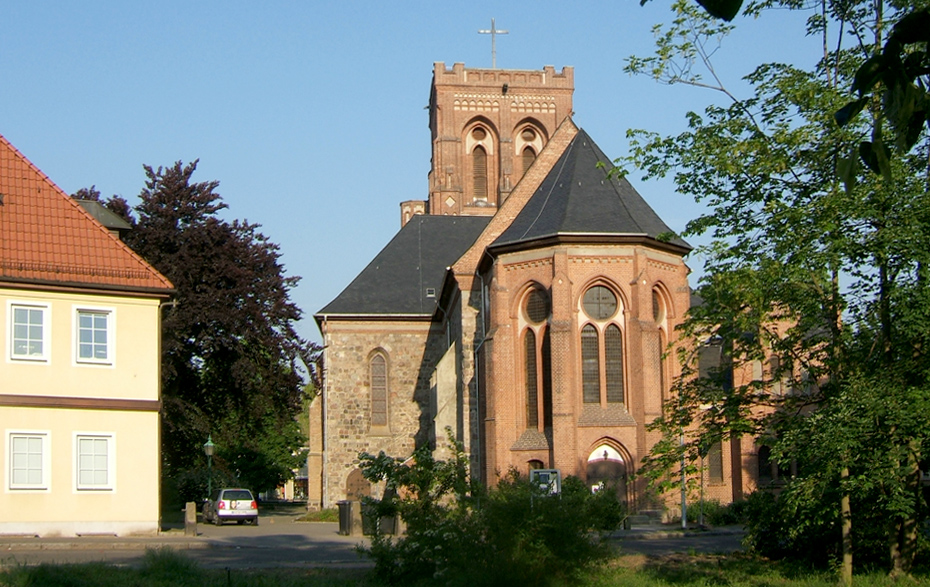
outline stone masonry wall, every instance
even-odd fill
[[[430,376],[443,351],[441,335],[429,321],[390,322],[330,321],[323,326],[325,344],[324,425],[325,458],[323,465],[324,507],[333,507],[337,501],[351,497],[346,495],[346,480],[357,467],[359,452],[376,453],[383,450],[391,456],[408,457],[418,444],[429,439],[429,394]],[[382,352],[387,359],[388,377],[388,427],[372,428],[370,424],[370,387],[369,360],[375,352]]]

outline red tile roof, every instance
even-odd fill
[[[26,283],[151,293],[165,295],[173,288],[172,283],[112,234],[55,184],[0,134],[0,283]]]

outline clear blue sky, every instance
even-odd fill
[[[280,245],[287,273],[303,277],[292,298],[305,312],[299,330],[306,338],[321,340],[312,315],[337,295],[399,229],[399,201],[426,198],[430,151],[427,106],[433,62],[463,62],[468,67],[491,67],[490,37],[476,32],[490,27],[491,18],[510,34],[497,36],[497,67],[540,70],[544,65],[575,66],[575,119],[612,158],[625,155],[628,127],[673,132],[684,129],[684,114],[721,99],[711,91],[660,85],[647,78],[631,78],[622,72],[624,56],[651,53],[653,24],[669,20],[669,0],[654,0],[642,8],[636,0],[569,2],[515,0],[508,2],[332,2],[64,1],[7,2],[0,14],[0,132],[67,193],[95,184],[105,198],[117,193],[134,204],[144,182],[143,164],[157,166],[200,159],[195,181],[220,180],[219,192],[230,208],[224,215],[261,224],[263,232]],[[737,19],[737,34],[727,40],[715,59],[720,73],[737,88],[739,78],[763,61],[795,61],[807,66],[816,56],[817,40],[798,41],[800,17],[781,11],[757,20]],[[700,209],[665,182],[644,184],[634,172],[631,181],[669,225],[678,232]],[[698,270],[700,258],[689,261]]]

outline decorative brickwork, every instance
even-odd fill
[[[546,137],[551,136],[559,124],[572,113],[573,68],[567,66],[559,73],[549,65],[541,71],[487,70],[467,69],[460,63],[455,63],[450,70],[442,63],[435,63],[430,104],[430,126],[432,137],[432,168],[429,174],[429,214],[446,214],[493,215],[510,194],[523,175],[522,144],[535,144],[522,139],[522,133],[527,128]],[[480,125],[490,133],[492,141],[488,171],[489,195],[476,199],[470,169],[470,158],[474,144],[470,142],[468,134],[475,125]],[[537,154],[542,144],[533,150]]]
[[[691,247],[679,239],[660,239],[669,230],[626,180],[608,177],[602,167],[610,162],[571,118],[573,69],[530,71],[469,69],[435,63],[430,104],[432,155],[428,201],[402,202],[402,225],[417,215],[490,218],[448,218],[455,223],[482,223],[460,245],[436,288],[435,304],[415,316],[347,314],[343,303],[338,315],[318,314],[325,341],[326,380],[321,400],[325,405],[312,432],[323,436],[322,493],[326,506],[345,498],[350,476],[357,482],[357,453],[383,450],[393,456],[407,456],[419,445],[429,443],[437,458],[447,457],[445,428],[450,427],[470,458],[472,474],[491,485],[511,468],[525,473],[532,467],[556,468],[592,484],[612,483],[633,508],[658,505],[646,495],[644,481],[629,477],[661,435],[645,429],[660,413],[680,368],[669,345],[690,306],[689,270],[683,259]],[[721,447],[712,482],[706,478],[707,495],[727,502],[754,486],[746,465],[757,460],[752,442],[737,439]],[[388,427],[372,427],[369,359],[378,352],[388,364]],[[418,268],[432,246],[417,240],[417,253],[403,256],[417,267],[406,275],[424,279]],[[360,304],[379,299],[379,291],[357,290],[337,301]],[[387,273],[378,262],[365,269],[381,278]],[[397,291],[389,281],[372,280],[391,294]]]

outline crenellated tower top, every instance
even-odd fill
[[[572,113],[572,97],[574,89],[574,69],[568,65],[558,72],[552,65],[538,70],[494,69],[473,69],[457,62],[450,68],[438,61],[434,66],[429,108],[432,149],[431,169],[429,173],[429,199],[425,204],[425,213],[436,215],[493,215],[509,195],[560,123]],[[408,220],[416,202],[403,202],[402,207],[402,224]]]

